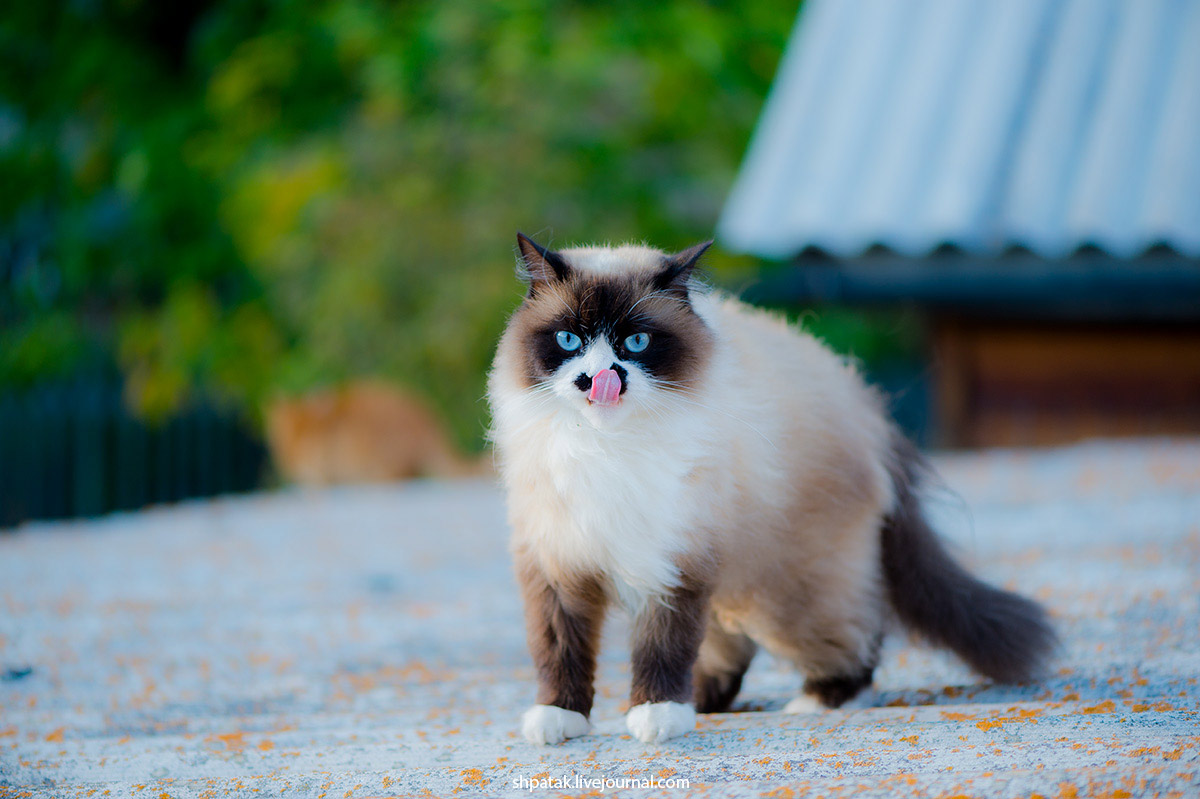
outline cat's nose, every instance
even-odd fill
[[[586,392],[590,391],[592,384],[592,377],[582,372],[575,380],[574,383],[580,390]]]

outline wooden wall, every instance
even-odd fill
[[[952,318],[934,321],[936,415],[939,421],[939,444],[952,447],[1050,445],[1074,442],[1089,438],[1200,433],[1200,325],[1144,326],[1009,323]]]

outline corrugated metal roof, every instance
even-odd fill
[[[728,248],[783,259],[812,246],[846,257],[880,244],[906,255],[921,255],[947,243],[976,254],[993,254],[1021,245],[1047,257],[1060,257],[1089,244],[1126,258],[1163,243],[1188,256],[1200,256],[1200,0],[808,0],[799,18],[757,130],[717,230]]]

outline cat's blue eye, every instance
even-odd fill
[[[569,331],[564,330],[556,332],[556,342],[564,351],[571,352],[578,350],[581,346],[582,342],[579,336]]]
[[[629,336],[625,339],[624,344],[625,349],[633,353],[643,352],[649,345],[650,335],[644,332],[640,332]]]

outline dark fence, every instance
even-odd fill
[[[898,361],[874,366],[866,370],[866,378],[883,393],[886,406],[899,428],[919,446],[927,446],[934,440],[935,422],[931,415],[931,382],[928,368],[923,364]]]
[[[236,414],[203,405],[186,410],[157,426],[135,418],[124,405],[119,384],[106,381],[77,381],[66,384],[47,385],[21,392],[0,392],[0,527],[12,526],[24,520],[89,516],[189,498],[252,490],[260,485],[267,461],[262,443]]]

